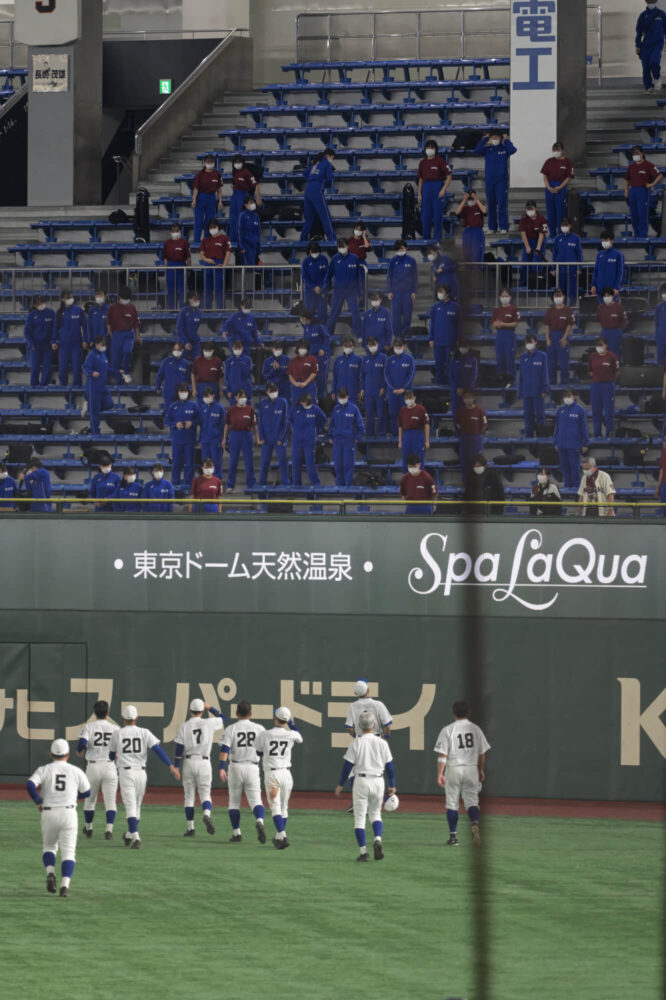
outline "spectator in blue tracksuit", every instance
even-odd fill
[[[661,61],[666,31],[666,13],[656,7],[656,0],[646,0],[646,9],[639,15],[636,26],[636,54],[640,57],[643,71],[643,81],[646,91],[653,91],[661,88]]]
[[[662,365],[666,358],[666,282],[660,286],[660,300],[655,312],[655,334],[657,354],[657,364]]]
[[[370,337],[367,343],[367,353],[362,361],[359,399],[363,401],[365,406],[366,435],[373,438],[376,434],[383,436],[386,432],[386,385],[385,370],[387,355],[380,349],[376,338]]]
[[[328,258],[322,254],[320,246],[317,242],[313,241],[308,244],[308,252],[301,265],[301,272],[304,303],[305,307],[319,323],[324,323],[326,319],[326,281],[329,264]]]
[[[112,409],[114,405],[112,397],[108,389],[108,380],[109,374],[118,374],[111,366],[108,359],[107,340],[106,336],[101,336],[96,339],[93,349],[87,354],[82,370],[86,377],[86,396],[91,434],[100,435],[100,416],[102,411]]]
[[[333,447],[333,459],[337,487],[349,487],[353,485],[356,441],[365,434],[364,424],[358,407],[350,401],[348,393],[344,388],[340,388],[337,403],[332,413],[329,428],[329,440]]]
[[[94,342],[97,338],[106,335],[106,321],[107,313],[109,308],[104,291],[98,289],[95,294],[95,303],[89,307],[87,312],[88,330],[90,342]]]
[[[506,234],[509,228],[508,205],[509,181],[509,157],[518,151],[505,133],[493,132],[483,137],[472,152],[472,156],[483,156],[485,160],[485,182],[489,229],[493,234],[499,229],[501,233]]]
[[[603,301],[603,288],[612,288],[615,296],[619,295],[623,280],[625,260],[624,255],[614,247],[614,237],[612,233],[605,231],[600,236],[602,248],[597,255],[594,268],[590,292],[597,295],[598,302]]]
[[[275,451],[279,467],[281,484],[284,486],[289,485],[289,477],[287,457],[287,443],[289,431],[289,405],[286,399],[280,397],[276,385],[269,382],[266,387],[266,395],[259,405],[257,417],[257,431],[261,452],[261,459],[259,481],[259,485],[266,485],[273,453]]]
[[[5,463],[0,463],[0,509],[9,510],[16,510],[16,504],[11,501],[18,496],[19,490],[16,480],[11,476]]]
[[[291,391],[288,373],[289,359],[284,350],[284,343],[275,341],[271,347],[271,353],[264,361],[262,367],[262,378],[266,384],[270,382],[277,386],[278,395],[289,402]]]
[[[460,339],[456,353],[450,358],[449,369],[450,397],[451,401],[451,410],[454,415],[465,390],[475,390],[478,382],[479,368],[477,357],[470,352],[469,342],[465,339]]]
[[[576,265],[583,261],[582,243],[579,236],[571,231],[571,224],[569,219],[564,217],[560,225],[560,231],[553,241],[552,248],[552,259],[554,264],[569,265],[561,267],[555,269],[556,282],[565,295],[568,306],[576,306],[578,298],[578,277],[579,269]]]
[[[33,307],[29,312],[24,329],[24,336],[29,349],[31,370],[30,383],[32,387],[40,385],[45,386],[50,384],[53,355],[53,345],[55,341],[56,314],[53,309],[47,307],[47,298],[43,294],[35,298]]]
[[[527,334],[525,338],[525,352],[519,357],[518,388],[518,397],[523,399],[523,406],[525,425],[525,437],[533,437],[535,430],[535,425],[544,425],[544,399],[549,390],[548,366],[546,353],[537,349],[537,338],[532,334]]]
[[[320,486],[321,482],[315,460],[317,434],[322,431],[326,424],[326,417],[322,410],[314,404],[311,396],[307,393],[291,411],[292,435],[292,485],[299,487],[302,483],[302,466],[305,465],[309,480],[312,486]]]
[[[223,459],[222,441],[226,412],[224,406],[215,400],[215,393],[213,388],[205,388],[203,394],[203,401],[200,405],[200,438],[202,462],[208,459],[212,461],[214,468],[214,475],[221,480]]]
[[[461,335],[461,311],[459,305],[452,299],[449,286],[443,286],[437,290],[437,301],[430,310],[429,321],[429,343],[434,355],[434,381],[439,384],[445,384],[448,380],[449,359]]]
[[[177,388],[179,384],[190,382],[190,375],[191,363],[183,357],[184,351],[184,345],[177,341],[173,345],[171,354],[164,358],[159,367],[155,384],[155,389],[163,394],[165,411],[177,399]]]
[[[335,232],[324,195],[325,188],[332,186],[334,170],[332,162],[335,157],[334,149],[327,148],[315,158],[315,162],[308,170],[304,194],[304,224],[299,238],[303,242],[310,238],[315,221],[318,217],[323,227],[327,241],[335,242]]]
[[[241,341],[235,340],[232,345],[232,355],[227,358],[224,363],[224,384],[223,393],[229,401],[231,405],[235,405],[237,393],[244,391],[247,397],[251,398],[253,381],[252,376],[252,361],[249,355],[244,352]]]
[[[331,336],[335,335],[335,327],[345,300],[351,313],[352,321],[352,330],[357,339],[361,338],[362,326],[358,300],[363,293],[365,273],[361,262],[357,256],[349,252],[347,239],[341,238],[337,242],[338,252],[331,258],[326,279],[326,292],[332,288],[331,306],[328,323],[328,329]]]
[[[112,469],[112,459],[107,455],[100,464],[98,473],[93,476],[90,483],[89,494],[90,498],[96,501],[95,510],[103,512],[109,512],[115,509],[115,505],[104,501],[118,500],[121,481],[121,476]]]
[[[201,340],[199,330],[201,320],[200,301],[200,293],[192,291],[188,297],[188,304],[182,307],[178,315],[175,333],[176,340],[185,347],[185,357],[190,362],[201,355]]]
[[[174,486],[180,486],[184,467],[185,471],[184,479],[186,484],[191,484],[194,478],[194,454],[196,441],[197,429],[201,421],[200,411],[196,401],[189,399],[189,390],[187,384],[183,383],[177,389],[178,398],[166,411],[165,420],[171,431],[172,451],[172,479]]]
[[[407,253],[407,245],[404,240],[400,239],[394,243],[395,256],[389,261],[387,273],[387,287],[392,306],[392,319],[395,336],[403,336],[408,333],[411,325],[413,307],[418,287],[418,270],[415,258]]]
[[[396,434],[398,429],[397,424],[398,413],[404,404],[404,395],[407,390],[411,389],[415,374],[415,365],[413,357],[405,350],[405,341],[400,337],[396,337],[393,346],[393,353],[387,359],[385,369],[385,377],[387,394],[389,433]]]
[[[241,257],[241,265],[256,266],[260,262],[261,250],[261,220],[257,212],[257,205],[255,197],[251,195],[247,197],[244,203],[244,209],[241,213],[239,220],[239,236],[238,240]]]
[[[169,513],[173,512],[174,489],[171,481],[164,478],[164,468],[160,463],[156,463],[151,470],[152,478],[144,485],[141,496],[144,501],[144,512],[153,514],[158,513]]]
[[[446,285],[449,287],[451,295],[456,299],[458,295],[458,286],[457,263],[455,259],[442,252],[437,244],[432,244],[427,248],[426,257],[432,268],[433,278],[436,288]]]
[[[29,512],[52,512],[52,504],[46,502],[51,496],[51,482],[49,473],[43,466],[40,459],[31,459],[25,472],[19,472],[19,482],[27,495],[34,501],[29,504]]]
[[[367,347],[369,340],[375,338],[380,351],[384,353],[388,350],[394,338],[392,320],[390,311],[382,303],[381,294],[377,291],[371,291],[369,299],[370,307],[364,314],[362,328],[362,346]]]
[[[141,498],[143,493],[143,482],[137,478],[136,466],[129,466],[124,469],[122,479],[118,493],[118,502],[115,506],[116,511],[127,513],[140,513],[144,506],[138,502]]]
[[[319,322],[315,321],[312,312],[308,310],[303,310],[299,317],[301,323],[303,327],[303,339],[307,344],[309,353],[316,358],[318,367],[316,382],[317,390],[317,398],[322,399],[327,393],[328,374],[330,363],[330,335],[326,326]]]
[[[88,347],[87,319],[83,310],[75,301],[72,293],[68,289],[62,293],[60,308],[56,315],[54,344],[57,346],[59,363],[59,384],[65,387],[68,383],[68,370],[71,366],[73,377],[73,385],[80,386],[82,378],[82,369],[83,349]]]
[[[252,313],[252,300],[248,297],[244,297],[239,304],[239,309],[220,325],[219,336],[226,339],[229,344],[238,340],[242,345],[244,350],[247,354],[252,347],[261,347],[262,343],[256,320]]]
[[[356,406],[360,389],[362,358],[353,351],[353,340],[349,337],[345,337],[342,343],[343,347],[342,354],[337,357],[334,363],[331,387],[332,398],[336,401],[338,393],[341,388],[346,388],[350,402]]]
[[[565,488],[578,488],[580,481],[580,454],[587,452],[589,441],[586,414],[582,406],[576,403],[573,391],[567,388],[564,392],[563,403],[558,409],[556,415],[554,442],[559,454]]]

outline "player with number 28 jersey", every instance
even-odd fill
[[[226,729],[220,744],[220,776],[222,781],[228,780],[229,788],[229,816],[232,828],[232,835],[230,842],[239,844],[242,840],[240,825],[240,805],[243,792],[255,818],[255,825],[259,842],[263,844],[266,840],[264,825],[265,812],[261,797],[257,747],[259,739],[265,731],[264,727],[252,721],[252,705],[246,701],[242,701],[237,704],[236,714],[237,720]]]

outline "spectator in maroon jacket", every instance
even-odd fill
[[[486,413],[480,406],[476,405],[476,397],[472,391],[467,390],[463,393],[462,405],[458,407],[455,413],[455,422],[459,435],[459,455],[463,476],[463,481],[467,481],[474,456],[483,450],[483,437],[488,425]]]
[[[192,393],[199,403],[203,400],[204,389],[211,388],[218,403],[220,399],[220,392],[223,384],[224,370],[223,361],[214,353],[214,344],[205,342],[202,346],[202,354],[194,360],[191,373]]]
[[[215,165],[215,158],[211,155],[206,155],[204,162],[204,168],[195,175],[193,185],[192,207],[194,211],[194,230],[193,241],[198,243],[207,230],[209,224],[216,214],[216,210],[222,211],[222,190],[223,186],[222,175]]]
[[[400,484],[400,493],[407,503],[405,514],[428,515],[433,513],[433,507],[429,505],[424,505],[423,501],[436,499],[438,491],[433,478],[422,468],[420,456],[416,452],[407,456],[407,473],[402,478]]]
[[[592,379],[591,392],[591,405],[593,428],[593,434],[596,438],[601,436],[601,424],[603,416],[607,437],[611,437],[614,424],[614,412],[615,386],[620,370],[619,362],[615,354],[608,350],[606,340],[599,336],[595,342],[595,350],[588,359],[588,369]]]
[[[183,237],[180,223],[174,222],[171,227],[171,237],[164,242],[162,255],[166,268],[167,308],[173,309],[177,301],[179,306],[183,306],[185,301],[185,267],[191,265],[191,255],[188,241]]]
[[[222,497],[223,485],[220,479],[214,475],[214,465],[210,459],[206,459],[203,464],[202,475],[195,477],[192,483],[190,513],[222,513],[222,506],[218,499]],[[195,501],[209,501],[200,504]]]

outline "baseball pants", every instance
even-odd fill
[[[88,764],[86,772],[91,788],[91,793],[85,804],[86,811],[91,811],[95,809],[96,804],[99,793],[102,793],[105,809],[109,811],[115,811],[118,786],[118,774],[116,766],[109,761],[95,761]]]
[[[56,854],[59,847],[61,854],[61,861],[75,861],[78,830],[78,824],[77,811],[75,807],[44,807],[41,816],[41,821],[43,852]]]
[[[288,804],[293,785],[293,778],[291,772],[288,768],[264,770],[264,778],[266,793],[272,816],[279,815],[286,819],[288,815]]]
[[[365,829],[366,818],[369,818],[371,823],[381,820],[381,809],[384,791],[384,782],[383,777],[376,776],[372,777],[364,777],[359,775],[355,777],[352,793],[352,797],[354,812],[354,829]]]
[[[119,786],[122,800],[127,817],[140,819],[142,801],[146,790],[147,776],[145,768],[121,768],[119,772]]]
[[[195,794],[198,794],[200,803],[211,802],[212,772],[210,761],[202,758],[186,758],[183,764],[182,779],[184,795],[184,807],[194,807],[195,801]]]
[[[446,806],[448,810],[458,811],[461,796],[467,810],[472,806],[478,806],[481,783],[479,779],[478,769],[476,765],[452,765],[448,764],[445,773]]]
[[[249,762],[243,763],[236,763],[230,762],[228,773],[229,802],[228,806],[229,810],[239,810],[241,805],[241,798],[244,791],[248,805],[253,811],[256,806],[262,806],[259,769],[258,764]]]

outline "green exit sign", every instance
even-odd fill
[[[172,79],[160,79],[159,84],[159,93],[162,95],[170,95],[172,92]]]

